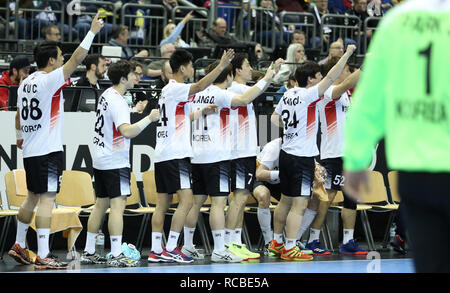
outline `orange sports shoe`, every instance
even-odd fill
[[[269,248],[268,246],[269,251],[273,252],[276,256],[280,256],[281,255],[284,248],[284,243],[279,243],[275,241],[277,240],[272,240],[270,243]]]
[[[285,260],[294,261],[309,261],[313,260],[313,256],[311,255],[306,254],[302,253],[298,246],[294,246],[294,247],[288,250],[287,251],[284,247],[281,254],[281,259]]]

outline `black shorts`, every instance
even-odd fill
[[[93,170],[95,182],[95,187],[96,197],[101,198],[113,198],[123,196],[131,196],[130,181],[130,168],[123,168],[107,170],[99,170],[94,168]]]
[[[311,197],[314,178],[315,164],[314,157],[300,157],[289,154],[282,150],[280,151],[279,166],[279,174],[281,187],[281,191],[285,196],[296,197],[302,196],[303,197]]]
[[[245,189],[252,193],[255,180],[256,166],[256,157],[247,157],[245,158],[241,158],[235,159],[231,161],[231,190],[233,192],[237,189]]]
[[[279,201],[281,197],[281,185],[280,183],[276,184],[272,184],[268,182],[264,181],[255,181],[254,186],[254,190],[259,186],[265,186],[269,191],[271,196],[278,200]]]
[[[192,164],[192,179],[193,194],[198,195],[221,196],[228,196],[230,192],[230,161],[223,161],[207,164]]]
[[[47,154],[47,155],[25,158],[23,159],[26,176],[27,189],[35,194],[39,194],[49,192],[59,192],[61,178],[62,174],[63,156],[63,152],[61,151]]]
[[[344,185],[345,179],[343,175],[342,176],[343,170],[343,162],[342,158],[338,157],[340,158],[331,158],[325,159],[321,161],[321,165],[326,169],[327,173],[327,178],[324,184],[325,189],[337,190],[337,191],[341,190]]]
[[[173,194],[182,189],[191,189],[191,167],[190,158],[185,158],[181,159],[177,159],[155,163],[154,165],[156,189],[158,193],[162,193]]]

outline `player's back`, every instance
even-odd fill
[[[318,87],[314,86],[309,88],[305,88],[295,87],[285,92],[275,110],[275,111],[282,119],[284,131],[282,149],[290,154],[302,157],[311,157],[319,154],[316,141],[316,137],[318,128],[317,109],[316,104],[320,99],[318,95]]]
[[[215,104],[218,105],[217,113],[203,115],[192,122],[192,144],[194,156],[191,162],[204,164],[228,160],[231,160],[231,142],[230,119],[230,112],[231,102],[234,95],[226,90],[220,88],[212,84],[204,90],[196,94],[191,106],[191,113],[200,110],[209,105]]]
[[[41,156],[49,153],[63,150],[62,145],[63,100],[62,89],[66,84],[63,73],[62,67],[61,67],[49,73],[42,71],[35,72],[26,78],[18,88],[17,106],[19,110],[21,130],[22,130],[24,139],[23,148],[23,157]]]

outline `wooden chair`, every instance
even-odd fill
[[[56,206],[63,206],[59,208],[65,208],[74,210],[80,217],[85,216],[83,217],[89,216],[95,202],[95,195],[91,177],[89,173],[81,171],[71,170],[64,170],[62,175],[60,189],[56,196]]]
[[[8,201],[9,205],[19,208],[22,204],[26,198],[28,191],[26,184],[26,177],[25,170],[21,169],[17,169],[9,172],[5,174],[5,182],[7,194]],[[72,220],[74,220],[73,216],[79,216],[76,210],[72,208],[53,208],[52,213],[52,230],[54,226],[54,223],[57,227],[59,225],[57,224],[66,223],[58,221],[62,217],[66,220],[68,216]],[[61,229],[68,230],[74,230],[78,229],[74,238],[68,238],[68,240],[73,241],[73,246],[70,248],[74,249],[74,243],[78,234],[81,230],[82,226],[77,217],[76,220],[77,223],[67,226]],[[54,235],[51,231],[50,245],[51,247]]]

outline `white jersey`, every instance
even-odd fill
[[[320,153],[321,159],[343,157],[343,125],[345,120],[347,108],[350,106],[350,92],[346,91],[339,99],[333,100],[332,97],[332,92],[335,86],[331,86],[324,94],[324,99],[318,103],[319,115],[321,126],[321,140]]]
[[[232,159],[249,157],[253,157],[257,155],[257,151],[258,145],[257,141],[256,118],[253,103],[251,103],[245,106],[233,107],[231,108],[230,123],[232,123],[233,141]],[[233,81],[228,90],[237,94],[243,94],[251,87]]]
[[[308,88],[295,87],[285,92],[283,96],[280,100],[275,110],[276,113],[281,116],[284,128],[282,150],[292,155],[303,157],[312,157],[318,155],[319,151],[317,147],[317,135],[318,127],[317,102],[321,100],[318,95],[318,85]]]
[[[130,110],[123,96],[112,87],[110,87],[100,96],[97,108],[96,116],[97,118],[94,129],[93,142],[94,147],[93,156],[93,168],[100,170],[106,170],[130,167],[129,157],[130,143],[130,139],[123,137],[118,128],[123,124],[130,124]]]
[[[19,110],[21,130],[24,138],[23,147],[23,158],[45,155],[54,152],[63,151],[62,141],[63,107],[63,99],[62,88],[71,83],[69,79],[67,84],[64,79],[63,68],[61,67],[49,73],[42,71],[35,72],[26,78],[19,87],[17,91],[17,106]]]
[[[266,167],[271,171],[280,169],[279,168],[279,156],[281,148],[282,141],[281,137],[273,140],[266,144],[258,156],[258,160],[260,164],[265,166]],[[274,180],[268,180],[267,182],[271,184],[276,184],[280,183],[280,179],[276,179]]]
[[[181,159],[193,156],[190,134],[190,104],[195,96],[189,96],[189,91],[192,84],[179,83],[171,78],[166,86],[162,89],[158,104],[161,117],[157,125],[157,133],[155,155],[155,162],[160,162],[175,159]]]
[[[213,104],[218,105],[218,112],[213,114],[205,115],[196,120],[192,121],[192,146],[194,155],[190,163],[197,164],[205,164],[223,161],[231,159],[231,143],[230,120],[230,111],[232,99],[236,94],[220,88],[214,85],[211,85],[203,91],[196,94],[191,106],[191,112],[194,112],[208,105]]]

